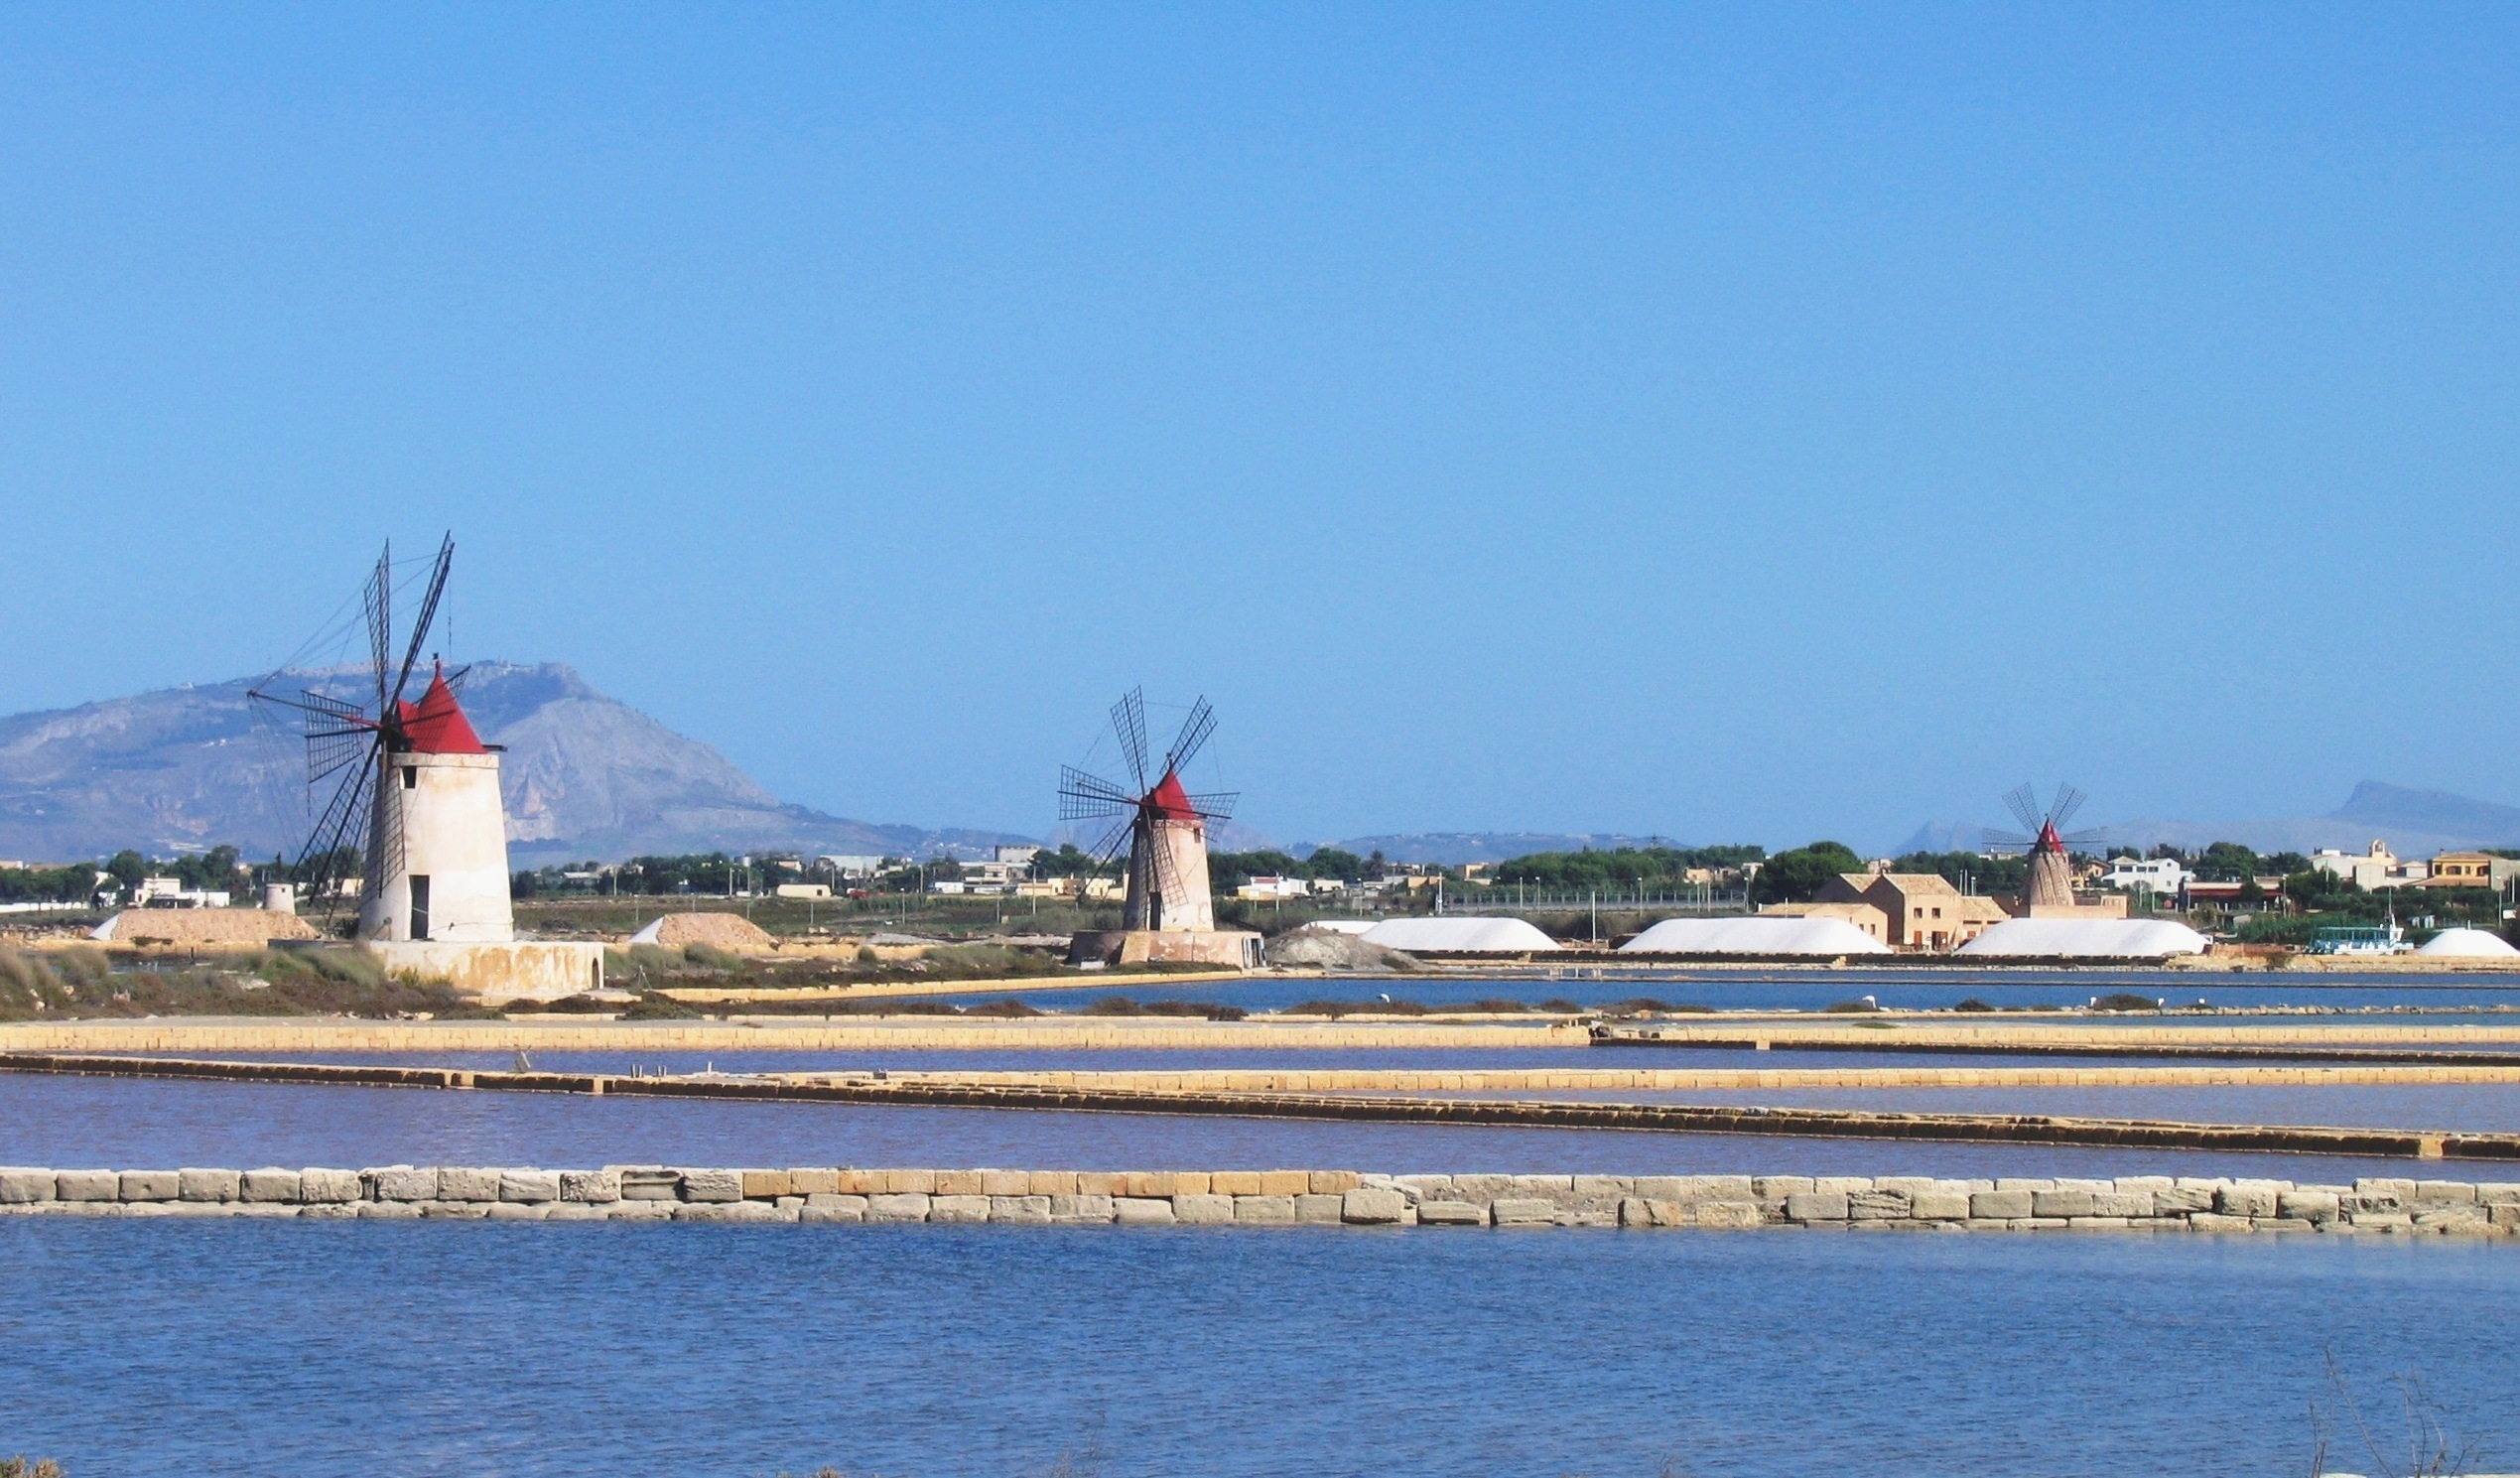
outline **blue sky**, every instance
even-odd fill
[[[1056,764],[1082,755],[1119,690],[1219,706],[1215,771],[1258,829],[1286,841],[1415,829],[1620,830],[1701,840],[1893,842],[1926,817],[1992,817],[2010,784],[2068,777],[2093,793],[2092,818],[2322,811],[2364,775],[2512,800],[2515,407],[2520,407],[2520,12],[2488,8],[995,8],[12,7],[0,23],[0,499],[7,511],[0,711],[54,706],[267,667],[333,611],[385,535],[416,551],[450,526],[461,544],[452,656],[557,660],[729,755],[786,798],[868,819],[1045,829]]]

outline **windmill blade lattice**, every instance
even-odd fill
[[[1164,774],[1175,774],[1200,750],[1213,733],[1216,723],[1214,712],[1206,699],[1201,697],[1185,720],[1172,745],[1165,755]]]
[[[2047,822],[2061,832],[2072,816],[2084,803],[2087,798],[2081,790],[2069,784],[2060,784],[2048,813]]]
[[[1224,821],[1231,818],[1235,806],[1239,801],[1239,792],[1191,794],[1188,798],[1194,811],[1205,821]]]
[[[2043,819],[2037,803],[2036,790],[2032,784],[2026,782],[2003,796],[2004,802],[2025,832],[2035,835],[2041,828]]]
[[[1060,820],[1065,821],[1096,819],[1117,814],[1132,813],[1139,799],[1116,784],[1072,767],[1062,766],[1059,792],[1061,801]]]
[[[1136,785],[1141,792],[1147,787],[1146,764],[1146,731],[1142,689],[1132,689],[1112,708],[1112,720]]]

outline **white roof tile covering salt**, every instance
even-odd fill
[[[2436,957],[2460,958],[2494,958],[2520,956],[2520,951],[2499,936],[2485,930],[2469,928],[2454,928],[2443,931],[2415,951],[2418,955]]]
[[[2099,958],[2156,959],[2206,952],[2209,941],[2198,932],[2175,921],[2156,919],[2104,919],[2019,918],[2002,921],[1959,948],[1958,955],[1985,957],[2094,959]]]
[[[1858,954],[1888,954],[1890,948],[1844,919],[1827,916],[1753,916],[1663,920],[1620,947],[1621,952],[1686,955],[1813,956],[1830,957]]]
[[[1368,942],[1406,952],[1518,954],[1558,950],[1561,946],[1537,928],[1519,918],[1451,917],[1392,919],[1377,924],[1360,936]]]

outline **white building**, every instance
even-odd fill
[[[2421,860],[2402,860],[2392,854],[2383,840],[2373,840],[2364,854],[2353,854],[2325,848],[2310,858],[2311,869],[2328,873],[2351,881],[2366,890],[2425,882],[2430,876],[2430,864]]]
[[[825,855],[817,858],[817,866],[828,870],[844,880],[867,878],[878,875],[885,871],[886,859],[881,857]]]
[[[134,891],[131,906],[165,908],[228,907],[232,894],[229,890],[186,889],[179,878],[172,876],[145,876]]]
[[[2150,859],[2118,858],[2111,860],[2097,880],[2099,887],[2132,893],[2145,892],[2162,897],[2175,897],[2194,879],[2194,874],[2177,859]]]

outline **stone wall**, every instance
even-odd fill
[[[1906,1176],[1384,1175],[1332,1170],[1096,1172],[993,1169],[711,1168],[623,1165],[587,1169],[392,1165],[366,1168],[110,1170],[0,1167],[0,1213],[108,1216],[238,1216],[349,1219],[628,1220],[1064,1225],[1210,1225],[1542,1228],[1546,1227],[1989,1231],[2194,1231],[2512,1237],[2520,1234],[2520,1183],[2372,1178],[2332,1186],[2278,1180],[2145,1176],[2104,1179],[1939,1179]]]

